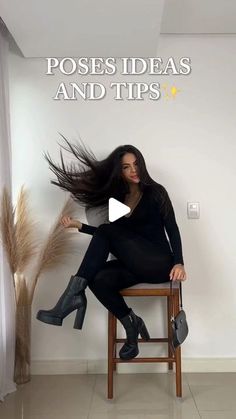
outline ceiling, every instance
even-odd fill
[[[143,57],[153,56],[157,55],[158,39],[161,34],[236,34],[236,0],[117,0],[69,0],[65,2],[61,0],[55,0],[35,2],[31,0],[0,0],[0,15],[22,53],[26,57],[76,57],[80,56],[109,57],[126,57],[130,56]]]

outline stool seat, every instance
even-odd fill
[[[134,289],[170,289],[170,282],[166,282],[162,283],[139,283],[128,288],[125,288],[124,290],[129,289],[127,290]],[[179,282],[177,281],[173,281],[172,286],[172,288],[179,288]],[[123,290],[121,291],[123,292]]]
[[[168,356],[156,357],[137,357],[129,360],[125,360],[116,357],[117,344],[120,343],[125,342],[126,339],[117,338],[117,318],[110,312],[108,312],[108,397],[109,399],[113,398],[113,374],[118,363],[148,363],[152,362],[156,363],[161,362],[168,363],[168,369],[173,371],[173,364],[175,364],[176,388],[176,397],[182,397],[182,386],[181,363],[181,350],[180,346],[174,350],[172,343],[172,327],[171,320],[172,314],[177,315],[180,310],[180,281],[172,281],[172,291],[171,293],[170,281],[166,282],[160,283],[139,283],[128,288],[125,288],[120,291],[121,296],[138,297],[166,297],[167,301],[167,337],[152,337],[147,342],[142,339],[138,339],[138,343],[167,343],[168,347]]]

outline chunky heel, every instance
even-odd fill
[[[83,324],[86,310],[86,304],[77,309],[76,315],[73,328],[78,329],[82,329]]]
[[[142,338],[143,339],[147,341],[150,340],[150,336],[148,331],[144,322],[142,320],[141,328],[140,326],[140,330],[139,332]]]

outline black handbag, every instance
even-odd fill
[[[182,285],[181,280],[179,285],[180,291],[180,309],[179,313],[175,316],[174,308],[173,289],[172,281],[170,281],[171,298],[172,304],[172,313],[170,321],[171,321],[172,333],[172,345],[174,350],[183,343],[186,338],[188,334],[188,327],[185,310],[183,310],[182,289]]]

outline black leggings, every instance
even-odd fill
[[[88,280],[88,286],[100,302],[119,319],[129,314],[130,309],[125,302],[119,291],[124,288],[143,282],[148,283],[160,283],[169,281],[169,275],[170,271],[173,266],[173,254],[162,254],[156,245],[136,233],[126,229],[122,226],[111,224],[103,224],[98,227],[94,233],[84,257],[79,269],[76,275],[82,276]],[[109,253],[111,253],[118,259],[107,261],[107,260]]]

